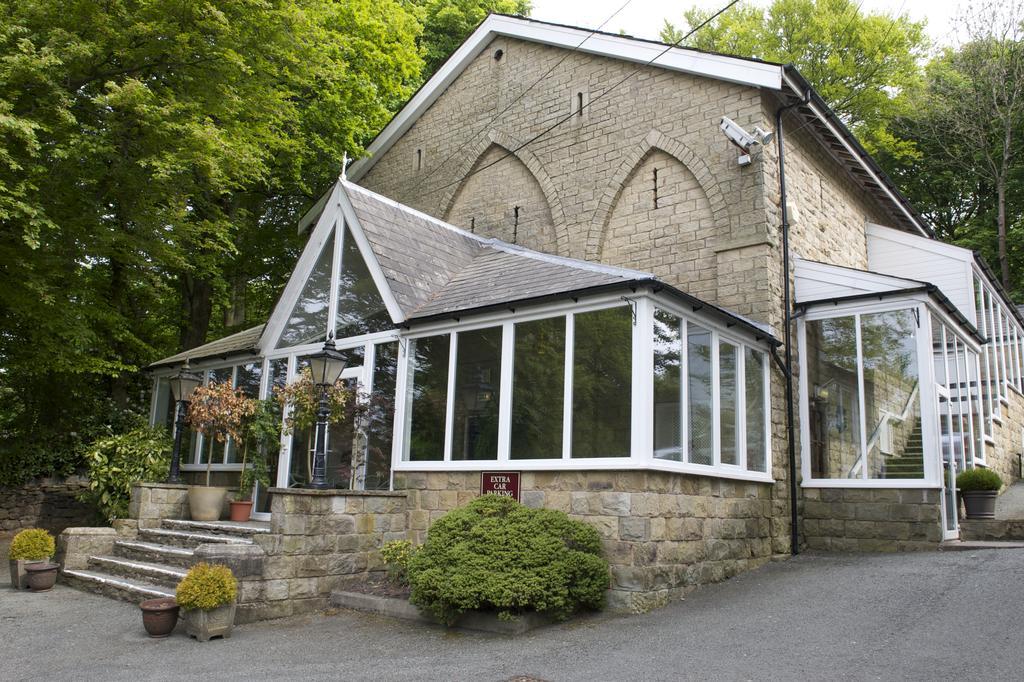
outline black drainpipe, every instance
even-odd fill
[[[794,403],[793,393],[792,312],[790,273],[789,226],[786,187],[782,117],[785,111],[808,101],[810,92],[806,92],[802,99],[780,107],[776,112],[775,132],[777,137],[780,195],[784,289],[784,328],[786,396],[786,410],[788,445],[789,481],[791,524],[791,554],[795,556],[799,553],[795,436]]]

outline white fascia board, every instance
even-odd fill
[[[849,292],[853,294],[864,292],[885,292],[922,286],[925,282],[900,277],[865,271],[808,260],[797,257],[794,261],[794,272],[795,284],[799,288],[800,278],[817,279],[823,278],[837,287],[846,287],[859,290]],[[798,294],[796,302],[801,302]]]
[[[812,101],[808,101],[806,105],[849,153],[880,188],[887,197],[897,205],[899,209],[920,232],[923,237],[929,238],[927,231],[907,208],[904,202],[892,191],[875,171],[850,144],[846,138],[836,127],[825,113]],[[797,94],[803,96],[805,92],[788,73],[783,76],[787,85]]]
[[[264,329],[258,345],[261,355],[265,355],[272,350],[289,316],[297,298],[301,293],[306,281],[320,254],[326,237],[332,230],[339,211],[339,203],[342,193],[341,185],[339,181],[325,196],[324,207],[301,255]]]
[[[339,205],[347,227],[354,238],[358,248],[371,274],[373,280],[396,326],[404,322],[406,317],[399,305],[389,285],[373,250],[361,227],[355,211],[344,189],[343,184],[339,182]]]
[[[905,231],[869,222],[866,225],[866,233],[869,239],[875,238],[888,240],[917,249],[923,250],[967,263],[973,263],[973,252],[968,249],[943,242],[939,240],[912,234]]]
[[[628,37],[599,34],[586,29],[563,26],[491,14],[421,88],[366,149],[367,156],[353,163],[346,175],[350,181],[357,182],[373,165],[376,159],[389,149],[443,93],[495,37],[501,36],[539,43],[589,54],[639,63],[753,87],[782,90],[783,67],[745,59],[705,53],[694,50],[674,47],[666,50],[666,45]]]

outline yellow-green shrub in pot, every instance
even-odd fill
[[[237,583],[230,569],[222,565],[200,563],[193,566],[178,585],[176,591],[176,601],[183,611],[187,634],[201,641],[207,641],[213,637],[221,636],[225,638],[230,637],[235,615],[237,591]]]
[[[11,544],[9,557],[11,582],[13,588],[21,590],[28,587],[26,566],[31,563],[48,562],[55,553],[55,542],[53,536],[45,530],[33,528],[23,530],[14,536]]]

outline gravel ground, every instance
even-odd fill
[[[1024,550],[983,551],[889,555],[803,555],[694,592],[685,600],[643,616],[593,616],[537,630],[517,638],[457,632],[345,611],[236,627],[232,639],[199,643],[184,636],[182,626],[167,640],[146,638],[137,607],[59,586],[50,594],[15,593],[6,579],[0,589],[0,678],[7,680],[175,680],[217,677],[222,680],[307,679],[382,680],[673,680],[914,679],[1021,679],[1024,675]]]

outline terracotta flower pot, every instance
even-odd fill
[[[228,490],[226,488],[209,486],[189,486],[188,495],[191,519],[199,521],[215,521],[220,520]]]
[[[253,501],[250,500],[246,501],[230,501],[230,520],[234,522],[244,522],[250,520],[251,512],[253,505]]]
[[[177,623],[180,608],[174,598],[167,597],[145,600],[139,605],[143,615],[143,626],[151,638],[163,638],[170,635]]]
[[[202,642],[207,641],[214,637],[230,638],[235,616],[236,604],[232,603],[212,610],[191,609],[184,612],[184,619],[188,635]]]
[[[42,592],[51,590],[55,584],[59,568],[58,564],[47,562],[40,562],[36,563],[32,563],[26,566],[28,586],[32,592]]]

